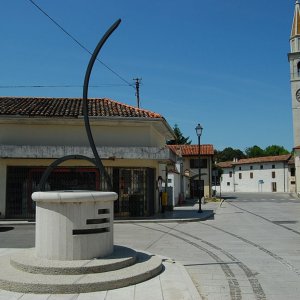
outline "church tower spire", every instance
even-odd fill
[[[297,0],[295,5],[295,9],[294,14],[292,26],[290,38],[291,44],[291,52],[295,52],[299,51],[300,47],[299,41],[300,35],[300,2]]]

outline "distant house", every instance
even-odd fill
[[[293,156],[290,154],[285,155],[272,156],[243,159],[218,163],[218,165],[223,171],[221,179],[221,191],[226,192],[295,192],[295,168]]]
[[[204,145],[206,144],[200,146],[201,162],[201,185],[199,179],[199,158],[198,160],[199,150],[198,145],[167,145],[177,156],[176,169],[169,171],[169,185],[174,187],[173,194],[174,192],[174,204],[176,204],[185,198],[199,198],[199,191],[201,196],[210,197],[212,192],[212,168],[214,152],[213,144]]]
[[[93,154],[90,148],[84,126],[82,108],[82,99],[69,98],[0,97],[0,218],[35,218],[35,206],[31,199],[31,194],[36,188],[46,167],[56,159],[64,156],[77,154],[92,158]],[[159,211],[158,198],[156,187],[156,180],[159,175],[165,176],[164,169],[173,168],[177,156],[166,146],[166,141],[174,138],[173,131],[165,119],[160,114],[104,98],[105,99],[89,99],[89,111],[91,127],[97,149],[107,172],[110,176],[114,191],[118,193],[119,197],[115,204],[115,216],[142,216],[151,215]],[[47,190],[74,189],[80,189],[107,190],[105,179],[90,161],[82,160],[70,160],[59,166],[53,171],[46,184]]]

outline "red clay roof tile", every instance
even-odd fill
[[[246,164],[256,163],[269,162],[287,161],[290,159],[291,155],[292,154],[286,154],[284,155],[273,156],[257,157],[253,158],[241,159],[236,162],[232,162],[233,165]]]
[[[293,156],[290,154],[285,154],[287,155],[270,156],[241,159],[237,161],[228,161],[216,163],[218,164],[216,165],[222,168],[230,168],[236,165],[245,164],[261,163],[268,162],[272,162],[285,161],[289,163],[289,164],[293,164]]]
[[[217,166],[221,168],[232,168],[233,164],[233,162],[231,161],[224,161],[226,162],[221,162],[217,163]]]
[[[197,156],[199,152],[198,145],[168,145],[169,148],[175,153],[184,156]],[[209,144],[202,144],[204,145],[200,145],[200,154],[203,155],[214,155],[214,150],[213,145]]]
[[[76,118],[83,116],[82,105],[82,99],[78,98],[46,98],[24,97],[0,97],[0,115],[11,116],[37,117],[40,118]],[[91,98],[88,103],[89,109],[89,116],[96,117],[113,117],[146,118],[163,118],[160,114],[125,104],[106,98]]]

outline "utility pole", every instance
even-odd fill
[[[137,103],[137,107],[140,108],[140,98],[139,91],[140,81],[143,79],[141,78],[134,78],[133,80],[137,81],[135,82],[136,90]]]

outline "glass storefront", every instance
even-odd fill
[[[154,214],[154,174],[155,170],[150,168],[107,168],[108,173],[112,179],[114,192],[118,193],[119,197],[115,202],[115,217],[142,217]],[[31,199],[31,195],[36,189],[40,179],[45,169],[44,167],[37,168],[31,167],[7,167],[6,209],[6,218],[23,219],[35,219],[35,207],[34,203]],[[57,167],[50,175],[45,186],[45,190],[107,190],[105,181],[96,168],[72,167]]]
[[[140,217],[148,214],[147,195],[147,188],[146,183],[147,169],[119,169],[119,197],[118,202],[116,206],[115,211],[116,216],[125,216]]]

